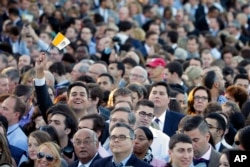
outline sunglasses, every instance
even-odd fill
[[[39,159],[43,159],[45,157],[47,161],[51,162],[55,159],[54,156],[50,155],[51,154],[46,154],[42,152],[38,152],[37,155],[38,160]]]

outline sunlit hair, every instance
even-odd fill
[[[54,162],[53,160],[54,165],[52,166],[57,167],[59,167],[61,163],[60,147],[55,143],[53,142],[46,142],[42,144],[41,144],[38,149],[39,152],[43,147],[47,147],[47,149],[49,149],[52,153],[53,158],[54,156]]]

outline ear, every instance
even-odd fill
[[[205,135],[205,137],[207,141],[208,143],[211,136],[209,132],[208,131]]]
[[[67,128],[65,130],[65,134],[67,134],[68,135],[71,131],[71,129]]]
[[[101,136],[101,131],[99,129],[96,133],[98,138]]]
[[[154,140],[150,140],[149,142],[149,146],[151,146],[153,141]]]

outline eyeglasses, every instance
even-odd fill
[[[240,145],[240,142],[239,141],[235,141],[234,144],[238,146]]]
[[[55,159],[54,156],[50,155],[51,154],[46,154],[42,152],[38,152],[37,155],[38,160],[39,159],[43,159],[45,157],[47,161],[51,162]]]
[[[130,77],[143,78],[144,78],[144,76],[136,74],[130,74]]]
[[[86,145],[90,145],[92,143],[97,141],[93,140],[87,140],[83,141],[77,140],[78,141],[74,141],[74,143],[76,146],[80,146],[82,144]]]
[[[202,96],[194,96],[194,100],[199,101],[199,100],[203,101],[208,100],[208,97]]]
[[[147,114],[145,111],[140,111],[139,114],[140,117],[146,117],[146,116],[151,119],[155,116],[151,113]]]
[[[113,141],[115,141],[117,138],[119,141],[123,141],[127,139],[127,138],[132,139],[131,137],[125,135],[121,135],[117,136],[116,135],[112,135],[111,137],[110,135],[110,140]]]
[[[220,128],[212,126],[211,124],[208,124],[208,128],[211,129],[215,129],[219,130]]]

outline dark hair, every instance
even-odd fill
[[[139,126],[141,127],[138,127],[134,130],[139,129],[141,129],[144,133],[147,139],[147,140],[152,141],[153,141],[154,137],[153,134],[149,128],[144,126]]]
[[[75,115],[72,110],[67,106],[69,105],[63,104],[59,104],[61,103],[57,104],[49,108],[47,112],[47,116],[50,112],[52,116],[58,114],[63,115],[65,118],[64,125],[65,123],[65,128],[68,128],[72,131],[68,134],[69,138],[72,138],[74,134],[77,130],[77,120]]]
[[[246,120],[247,119],[249,115],[250,111],[250,101],[248,100],[245,102],[244,102],[241,108],[241,112],[244,116]]]
[[[124,64],[128,64],[132,66],[133,67],[137,66],[138,65],[134,59],[130,58],[126,58],[122,60],[123,65]]]
[[[203,85],[209,89],[212,89],[213,86],[217,76],[215,71],[208,71],[203,78]]]
[[[247,126],[239,130],[239,141],[242,146],[246,151],[250,151],[250,144],[249,140],[250,136],[250,126]]]
[[[96,83],[94,79],[90,76],[86,75],[82,75],[80,76],[76,79],[76,80],[80,82],[92,83]]]
[[[210,113],[204,118],[209,118],[215,120],[216,120],[217,124],[218,127],[216,128],[223,130],[223,133],[221,137],[224,135],[226,128],[226,124],[225,120],[220,114],[216,113]]]
[[[209,129],[207,124],[203,117],[197,115],[192,117],[191,117],[184,122],[183,125],[183,131],[190,131],[194,130],[198,128],[199,130],[202,134],[209,133]]]
[[[237,74],[234,78],[233,84],[234,83],[238,80],[236,79],[239,79],[248,80],[249,83],[249,80],[247,75],[245,74]]]
[[[132,27],[132,23],[128,21],[120,21],[117,26],[118,26],[119,30],[123,32],[127,32],[126,31],[131,29]]]
[[[100,106],[102,102],[104,94],[104,93],[102,89],[98,84],[94,83],[88,83],[87,85],[89,89],[89,98],[94,99],[92,100],[96,100],[98,97],[99,99],[97,106]]]
[[[210,113],[212,113],[218,111],[222,111],[222,106],[216,101],[210,101],[207,105],[205,109],[204,114],[205,116]]]
[[[49,133],[45,131],[41,131],[38,130],[31,132],[29,136],[30,138],[30,136],[35,138],[36,139],[38,144],[41,145],[43,143],[50,141],[52,141],[52,139]]]
[[[180,79],[183,73],[183,70],[182,65],[178,62],[174,61],[169,63],[166,65],[166,67],[171,74],[176,73]]]
[[[152,108],[154,108],[154,103],[151,101],[147,99],[141,99],[143,100],[139,100],[136,104],[135,109],[135,111],[139,109],[140,106],[146,106]]]
[[[170,92],[170,89],[167,83],[162,81],[158,82],[156,82],[152,84],[150,93],[152,90],[152,88],[159,86],[161,86],[165,87],[167,95],[169,96]]]
[[[153,31],[149,31],[147,32],[146,33],[145,37],[146,39],[153,35],[159,35],[155,32]]]
[[[111,74],[107,73],[103,73],[99,75],[98,78],[103,77],[108,77],[111,83],[114,84],[114,78]]]
[[[30,97],[32,93],[32,87],[30,86],[20,84],[16,86],[14,90],[13,94],[19,97],[21,96]]]
[[[42,131],[47,132],[50,136],[52,141],[59,145],[60,144],[58,135],[56,130],[53,126],[47,125],[40,127],[40,131]]]
[[[60,76],[67,74],[66,73],[65,67],[63,63],[61,62],[55,62],[49,67],[49,71],[52,73],[56,73]]]
[[[88,98],[89,96],[89,91],[87,87],[84,83],[80,81],[75,81],[77,82],[73,82],[73,83],[69,85],[67,92],[67,94],[68,98],[71,92],[71,89],[76,86],[77,86],[85,88]]]
[[[177,133],[179,134],[175,134],[170,138],[169,145],[169,149],[172,150],[175,146],[177,143],[187,143],[192,144],[192,142],[191,138],[187,135],[182,133]]]
[[[79,122],[83,120],[90,119],[93,121],[93,128],[92,130],[96,132],[99,131],[102,133],[102,132],[105,127],[105,122],[103,118],[99,114],[95,113],[91,114],[89,114],[85,116],[81,117]]]
[[[171,42],[172,43],[177,43],[178,39],[178,33],[175,31],[168,31],[167,36]]]

